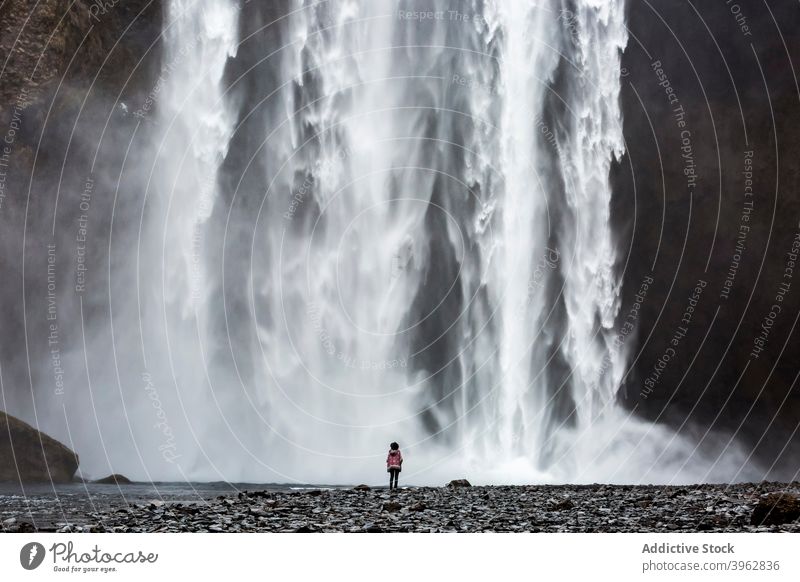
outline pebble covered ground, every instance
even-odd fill
[[[793,513],[800,505],[800,483],[763,483],[755,484],[676,486],[568,485],[548,486],[410,487],[394,491],[370,488],[248,491],[193,501],[163,499],[132,502],[114,494],[88,503],[79,497],[67,500],[44,496],[17,499],[0,495],[0,519],[4,531],[115,532],[754,532],[800,532],[800,514]],[[775,512],[765,525],[751,524],[754,509],[772,493],[793,503],[784,513]]]

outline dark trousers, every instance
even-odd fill
[[[389,489],[396,488],[398,487],[398,479],[400,471],[399,469],[389,469]]]

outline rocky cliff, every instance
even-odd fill
[[[78,455],[61,443],[24,422],[0,410],[0,482],[71,482],[79,464]]]
[[[4,272],[0,317],[3,339],[0,343],[0,361],[7,384],[40,384],[45,376],[52,385],[55,372],[26,359],[17,339],[26,336],[33,351],[47,348],[36,341],[48,337],[45,279],[32,273],[47,266],[42,261],[45,245],[69,241],[58,249],[58,260],[65,266],[75,261],[75,231],[80,210],[81,194],[89,180],[98,180],[91,211],[98,212],[110,201],[100,187],[119,167],[111,162],[121,159],[137,121],[125,112],[125,102],[143,102],[153,86],[161,65],[161,42],[162,2],[154,0],[127,0],[123,2],[10,0],[0,3],[0,231],[0,261]],[[6,389],[7,407],[31,421],[33,408],[30,394],[48,399],[53,393],[26,388]],[[25,288],[28,322],[25,329],[19,290]],[[96,163],[108,172],[92,178],[90,169]],[[65,269],[59,269],[59,288],[66,288]],[[95,231],[101,237],[108,229],[99,224]],[[23,282],[23,255],[28,274]]]
[[[800,242],[800,158],[800,106],[796,70],[800,57],[800,11],[793,2],[692,2],[629,2],[630,41],[624,56],[623,104],[628,152],[615,171],[615,214],[623,256],[624,298],[621,319],[627,318],[636,304],[642,305],[625,345],[630,355],[630,368],[621,397],[628,407],[653,420],[669,423],[701,441],[721,436],[723,445],[733,436],[763,464],[765,474],[789,479],[796,476],[800,447],[797,431],[800,414],[800,388],[797,384],[800,337],[796,328],[800,304],[800,263],[795,263]]]

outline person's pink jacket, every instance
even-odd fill
[[[387,470],[394,469],[401,470],[401,466],[403,458],[400,450],[390,450],[387,457]]]

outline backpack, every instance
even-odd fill
[[[401,470],[402,456],[401,452],[398,450],[390,450],[387,459],[387,470],[394,469]]]

